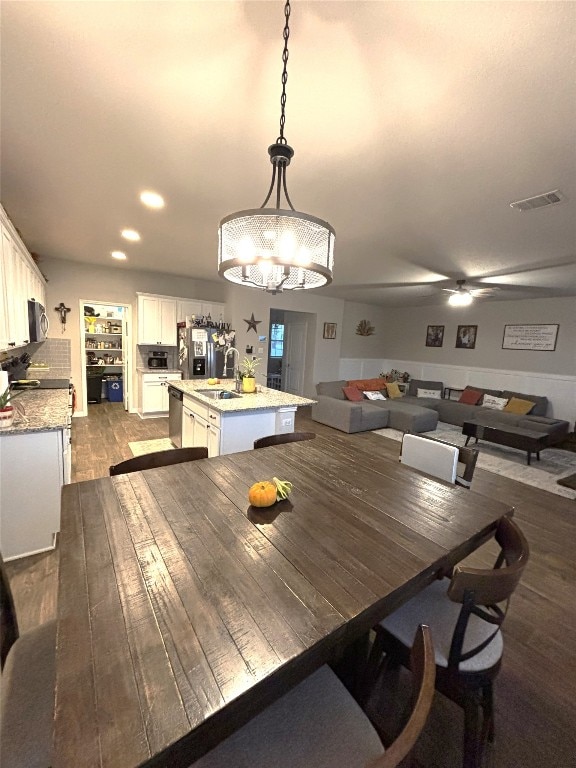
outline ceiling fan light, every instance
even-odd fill
[[[467,291],[458,291],[450,295],[448,302],[450,306],[458,306],[456,307],[468,306],[473,302],[473,296]]]

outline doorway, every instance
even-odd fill
[[[87,414],[89,406],[96,406],[106,401],[123,403],[124,409],[129,411],[130,385],[132,375],[130,335],[130,305],[101,301],[80,300],[80,314],[81,374],[83,386],[82,412]]]

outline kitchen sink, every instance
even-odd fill
[[[200,394],[211,399],[226,399],[241,398],[243,395],[227,390],[215,390],[212,389],[208,390],[196,390],[196,393]]]

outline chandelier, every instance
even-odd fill
[[[223,218],[219,227],[218,274],[233,283],[262,289],[274,294],[287,290],[319,288],[332,282],[333,258],[335,231],[328,223],[314,216],[296,211],[291,202],[287,191],[286,172],[294,153],[284,136],[289,28],[290,0],[286,0],[284,10],[285,15],[283,60],[280,129],[279,137],[268,149],[273,168],[271,184],[266,198],[260,208],[239,211]],[[276,207],[266,207],[274,193]],[[284,207],[280,207],[282,192],[285,199]]]

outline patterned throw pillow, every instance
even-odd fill
[[[397,382],[388,382],[386,385],[387,392],[389,397],[393,399],[402,397],[402,393],[400,390]]]
[[[418,388],[417,391],[417,397],[424,398],[441,399],[441,391],[434,389],[422,389]]]
[[[486,394],[485,393],[483,400],[482,405],[487,408],[495,410],[503,410],[506,405],[508,401],[507,398],[502,398]]]
[[[504,412],[508,412],[513,413],[519,415],[528,415],[533,408],[535,404],[534,402],[513,397],[511,397],[507,404],[503,409]]]
[[[351,401],[358,402],[363,400],[363,393],[358,389],[354,386],[349,386],[341,388],[346,398]]]
[[[365,391],[363,394],[370,400],[384,400],[386,399],[383,394],[382,391],[376,391],[370,390],[372,391]]]
[[[466,388],[462,393],[458,401],[458,402],[473,405],[477,405],[482,397],[482,392],[474,389],[470,389]]]

